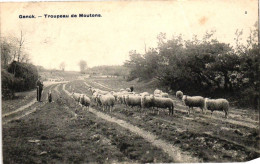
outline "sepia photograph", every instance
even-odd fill
[[[1,92],[1,162],[5,164],[42,163],[210,163],[259,162],[260,152],[260,65],[259,22],[259,0],[108,0],[90,1],[0,2]]]

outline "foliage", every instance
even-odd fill
[[[213,97],[221,97],[234,96],[245,100],[245,97],[253,99],[252,96],[257,94],[252,92],[259,89],[259,49],[257,43],[257,28],[251,31],[250,36],[248,37],[246,45],[241,44],[241,37],[243,33],[237,30],[235,39],[236,45],[235,49],[228,44],[220,42],[216,39],[214,39],[214,31],[207,32],[201,41],[195,35],[192,40],[183,40],[181,35],[172,37],[172,39],[166,40],[166,33],[160,33],[157,38],[158,40],[158,44],[157,48],[150,48],[149,51],[144,54],[140,54],[134,50],[129,53],[130,59],[126,61],[124,65],[130,69],[129,79],[139,78],[142,79],[150,79],[154,78],[159,79],[162,85],[170,87],[173,91],[182,90],[185,94],[194,95],[199,95]],[[241,103],[238,101],[237,103],[244,106],[250,105],[251,100],[247,103]]]
[[[64,71],[66,66],[65,62],[61,62],[59,66],[60,68],[60,70]]]
[[[9,63],[10,62],[12,58],[11,57],[11,45],[6,42],[8,41],[4,40],[1,40],[1,64],[2,68],[6,68]]]
[[[15,82],[11,89],[12,89],[15,91],[24,91],[28,90],[33,89],[36,87],[36,82],[38,78],[38,74],[37,67],[31,64],[17,62],[15,61],[9,65],[8,69],[7,69],[9,73],[13,74],[16,80],[13,82]]]
[[[79,64],[80,68],[80,72],[83,73],[85,73],[87,66],[87,62],[83,60],[80,60]]]
[[[7,72],[6,70],[2,69],[1,70],[1,75],[2,91],[2,98],[5,99],[9,99],[14,97],[14,90],[12,89],[13,87],[13,83],[15,78],[14,78],[13,74]]]
[[[14,61],[29,63],[30,61],[30,56],[25,50],[24,44],[25,42],[24,36],[21,31],[21,35],[20,38],[14,37],[9,36],[8,38],[2,37],[0,38],[1,52],[1,66],[6,69],[11,62]]]

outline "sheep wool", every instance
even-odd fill
[[[189,107],[189,114],[190,112],[190,108],[197,107],[201,108],[202,112],[203,112],[205,101],[204,103],[204,98],[200,96],[189,96],[185,95],[184,97],[183,95],[183,101],[185,105]]]
[[[153,107],[153,97],[151,96],[142,96],[141,99],[141,107],[144,108],[148,108]]]
[[[81,94],[79,93],[77,93],[73,92],[72,95],[73,99],[78,102],[80,101]]]
[[[99,95],[99,98],[101,103],[103,107],[103,111],[106,107],[106,109],[109,108],[111,113],[113,107],[115,103],[115,98],[112,94],[108,94],[106,95]]]
[[[152,100],[153,102],[153,106],[159,108],[166,108],[164,109],[168,108],[169,110],[169,115],[172,114],[173,116],[174,106],[174,101],[170,98],[157,97],[153,96]]]
[[[168,93],[162,92],[161,95],[161,97],[168,98],[169,97]]]
[[[142,92],[144,93],[140,93],[140,96],[144,97],[145,96],[149,96],[149,93],[147,92]]]
[[[161,94],[162,91],[158,89],[155,89],[154,94],[154,95],[157,94]]]
[[[183,96],[184,96],[182,91],[177,91],[176,93],[176,97],[181,100],[182,100]]]
[[[89,107],[90,105],[91,100],[90,99],[87,95],[83,94],[81,97],[80,103],[84,106]]]
[[[205,101],[205,107],[206,109],[211,111],[211,116],[214,110],[215,111],[223,111],[225,112],[225,116],[226,118],[228,117],[229,107],[229,102],[225,99],[219,98],[221,99],[210,99],[206,98]]]
[[[125,99],[127,105],[132,107],[137,106],[141,107],[141,96],[133,95],[127,95],[126,97],[126,101]]]

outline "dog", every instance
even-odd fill
[[[48,100],[50,104],[52,101],[52,94],[50,90],[48,94]]]

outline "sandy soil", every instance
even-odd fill
[[[116,104],[113,112],[103,111],[93,103],[90,109],[86,109],[79,106],[69,95],[73,91],[91,96],[88,87],[91,86],[105,90],[113,90],[117,91],[122,88],[126,88],[134,84],[114,79],[96,78],[85,80],[76,80],[65,83],[58,83],[46,85],[44,89],[42,103],[35,102],[35,91],[27,92],[15,100],[3,101],[2,115],[3,125],[3,155],[4,163],[84,163],[88,162],[109,163],[128,162],[126,163],[164,162],[235,162],[248,161],[259,157],[259,130],[258,121],[254,111],[250,111],[242,109],[231,108],[229,118],[225,120],[223,112],[215,112],[211,118],[210,113],[202,114],[200,110],[196,108],[189,116],[187,113],[187,108],[173,96],[172,97],[176,103],[174,116],[168,116],[166,111],[160,110],[159,115],[148,109],[131,108],[121,104]],[[135,83],[136,92],[147,91],[152,92],[153,88],[147,88],[139,86]],[[51,90],[54,102],[50,103],[47,102],[47,93]]]

